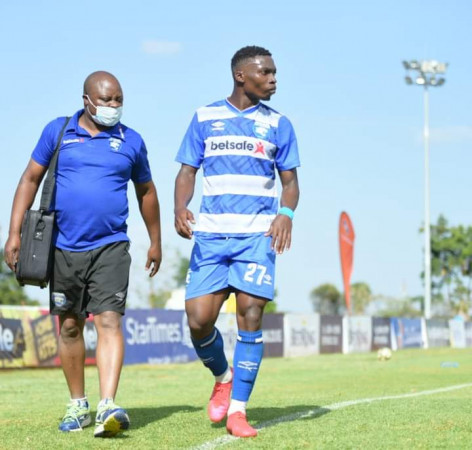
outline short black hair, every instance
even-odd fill
[[[262,47],[256,46],[247,46],[240,49],[236,52],[232,58],[231,63],[231,67],[232,71],[244,60],[253,58],[257,56],[272,56],[272,54],[266,49]]]

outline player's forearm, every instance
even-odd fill
[[[299,197],[299,190],[298,183],[295,181],[289,183],[283,187],[281,195],[280,205],[283,207],[287,207],[294,211],[298,205]]]
[[[174,210],[176,211],[187,208],[188,204],[189,204],[193,197],[195,185],[195,174],[184,173],[180,171],[176,179],[175,185],[174,206]]]

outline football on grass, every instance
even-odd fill
[[[391,359],[392,355],[392,353],[391,349],[387,347],[382,347],[384,348],[380,348],[377,353],[378,360],[382,361],[386,361]]]

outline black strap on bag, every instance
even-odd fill
[[[63,136],[66,128],[71,118],[67,116],[65,122],[60,132],[53,155],[51,159],[45,181],[43,185],[42,192],[39,209],[43,212],[49,210],[53,195],[55,187],[55,172],[57,164],[59,149],[61,145]]]
[[[53,266],[53,258],[54,248],[53,239],[55,223],[55,211],[49,211],[55,189],[56,170],[59,151],[65,130],[71,117],[67,117],[58,137],[56,144],[49,166],[46,178],[43,185],[39,210],[27,210],[22,221],[21,232],[21,244],[15,272],[17,280],[20,286],[29,285],[38,286],[42,288],[47,287]]]
[[[54,192],[55,188],[55,172],[57,165],[59,150],[65,130],[71,118],[67,116],[65,122],[61,130],[49,165],[47,174],[43,185],[39,209],[41,216],[49,210]],[[34,235],[33,239],[38,240],[43,240],[43,233],[45,228],[45,224],[43,220],[38,220],[34,231]]]

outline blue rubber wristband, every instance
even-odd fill
[[[287,215],[292,221],[294,216],[294,211],[291,209],[287,207],[281,207],[278,212],[278,214]]]

